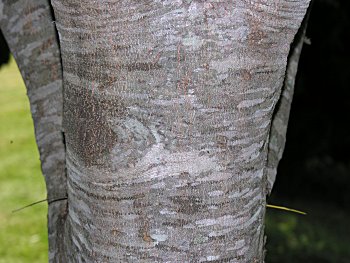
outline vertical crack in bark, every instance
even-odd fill
[[[0,0],[0,26],[10,47],[25,82],[35,129],[35,136],[40,154],[41,166],[46,183],[47,193],[47,199],[51,200],[67,196],[67,189],[65,159],[65,148],[64,135],[62,131],[62,65],[60,61],[60,51],[58,47],[58,42],[48,0],[38,0],[34,1],[18,0],[5,1]],[[62,200],[58,202],[49,203],[48,210],[49,262],[67,262],[65,255],[64,240],[65,233],[64,229],[67,213],[67,200]]]

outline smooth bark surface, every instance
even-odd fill
[[[307,9],[308,1],[179,1],[75,1],[53,0],[61,44],[64,73],[64,126],[66,134],[68,180],[67,255],[70,261],[145,262],[263,262],[263,223],[267,190],[267,155],[272,114],[281,93],[290,45]]]
[[[29,1],[25,0],[0,0],[0,26],[3,33],[20,70],[26,86],[35,128],[35,135],[40,154],[41,164],[46,183],[48,200],[51,200],[66,196],[65,150],[62,134],[62,74],[58,44],[48,1],[44,0]],[[65,253],[63,249],[64,226],[67,210],[67,201],[49,203],[48,220],[49,244],[49,258],[58,262],[64,262],[62,257]]]

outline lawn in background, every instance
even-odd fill
[[[44,203],[36,205],[15,213],[11,211],[46,197],[45,186],[43,177],[41,173],[39,156],[34,137],[34,130],[25,87],[20,74],[12,57],[10,63],[1,67],[0,74],[0,263],[34,262],[37,263],[48,261],[47,248],[47,236],[46,223],[47,205]]]

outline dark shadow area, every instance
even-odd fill
[[[350,0],[315,0],[310,16],[307,35],[311,40],[311,45],[304,45],[301,57],[288,129],[286,147],[283,158],[280,164],[275,185],[269,202],[299,208],[308,212],[308,216],[302,217],[276,211],[269,211],[267,218],[268,250],[267,263],[280,262],[331,262],[350,262],[350,194],[350,60],[350,18]]]
[[[8,63],[10,58],[10,51],[6,41],[0,28],[0,69],[2,65]]]
[[[350,1],[336,1],[316,0],[310,18],[307,36],[311,39],[312,45],[304,45],[298,72],[296,89],[288,128],[287,141],[283,159],[280,164],[274,192],[275,195],[291,198],[307,198],[333,202],[344,208],[350,208],[350,111],[350,42],[346,37],[350,35],[349,7]]]

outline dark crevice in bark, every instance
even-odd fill
[[[52,5],[51,0],[47,0],[48,2],[50,13],[52,18],[52,22],[54,25],[55,36],[57,45],[58,45],[58,49],[60,56],[59,55],[60,62],[61,72],[63,72],[63,66],[61,52],[61,45],[57,28],[56,24],[56,20],[53,6]],[[62,88],[62,94],[63,92],[63,86]]]
[[[64,149],[65,154],[67,151],[66,142],[66,138],[65,133],[64,131],[61,131],[62,138],[62,142]],[[66,185],[67,183],[67,167],[65,163],[64,168],[65,166],[64,171],[64,172],[66,180]],[[60,128],[63,130],[63,126]],[[66,194],[67,196],[67,191]],[[62,67],[62,64],[61,65]]]
[[[58,31],[56,25],[56,21],[54,9],[52,5],[51,0],[47,0],[51,17],[52,18],[52,22],[54,25],[54,27],[56,42],[58,46],[60,65],[60,69],[62,73],[63,71],[63,67],[61,51],[61,46]],[[66,154],[66,138],[63,126],[62,124],[61,128],[62,142],[64,147],[64,151]],[[58,201],[67,199],[67,194],[66,192],[66,197],[62,198],[48,200],[48,204]],[[65,164],[65,172],[66,184],[67,182],[67,168]],[[62,98],[63,96],[63,91],[64,87],[63,86],[63,81],[62,83],[62,90],[61,88],[62,94]],[[67,206],[67,210],[68,212],[68,208]]]

